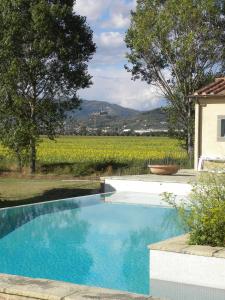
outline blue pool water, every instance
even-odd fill
[[[110,199],[110,195],[94,195],[90,196],[51,202],[0,210],[0,273],[7,273],[33,277],[53,279],[82,284],[124,290],[139,293],[149,294],[149,252],[146,245],[178,235],[183,232],[179,225],[177,213],[174,209],[157,206],[118,204],[104,202]]]

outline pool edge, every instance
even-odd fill
[[[62,300],[85,299],[107,299],[116,300],[121,299],[128,300],[132,299],[141,300],[160,300],[159,298],[155,298],[139,294],[130,293],[128,292],[102,288],[87,286],[74,284],[61,281],[56,281],[45,279],[40,279],[7,274],[0,274],[0,300],[10,300],[8,299],[17,300],[23,299],[32,300],[36,299],[43,300]]]

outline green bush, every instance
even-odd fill
[[[179,214],[185,227],[190,233],[190,238],[189,243],[193,245],[205,245],[225,247],[225,175],[207,174],[199,177],[193,185],[192,192],[188,201],[183,201],[182,204],[176,204],[175,196],[168,193],[164,194],[164,199],[178,209]]]
[[[125,163],[121,163],[111,160],[104,160],[101,162],[96,162],[90,161],[71,163],[63,162],[65,163],[53,163],[43,164],[39,167],[38,171],[42,173],[49,174],[55,174],[59,175],[68,174],[79,177],[80,176],[101,175],[112,175],[118,170],[122,168],[128,168],[130,167],[128,163],[124,162]]]

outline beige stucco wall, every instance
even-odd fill
[[[200,106],[196,100],[195,107],[195,132],[194,149],[194,166],[195,170],[197,170],[198,162],[198,160],[200,156],[199,144],[200,144],[199,127],[200,118],[199,114],[200,110]]]
[[[214,156],[225,157],[225,141],[218,140],[218,116],[225,115],[225,95],[224,97],[200,98],[196,99],[195,126],[195,168],[197,168],[198,159],[201,155],[206,156]]]

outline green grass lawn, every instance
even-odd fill
[[[4,207],[25,204],[53,200],[86,195],[96,193],[98,193],[100,188],[100,183],[96,181],[69,181],[57,179],[24,179],[4,178],[0,178],[0,207]]]

